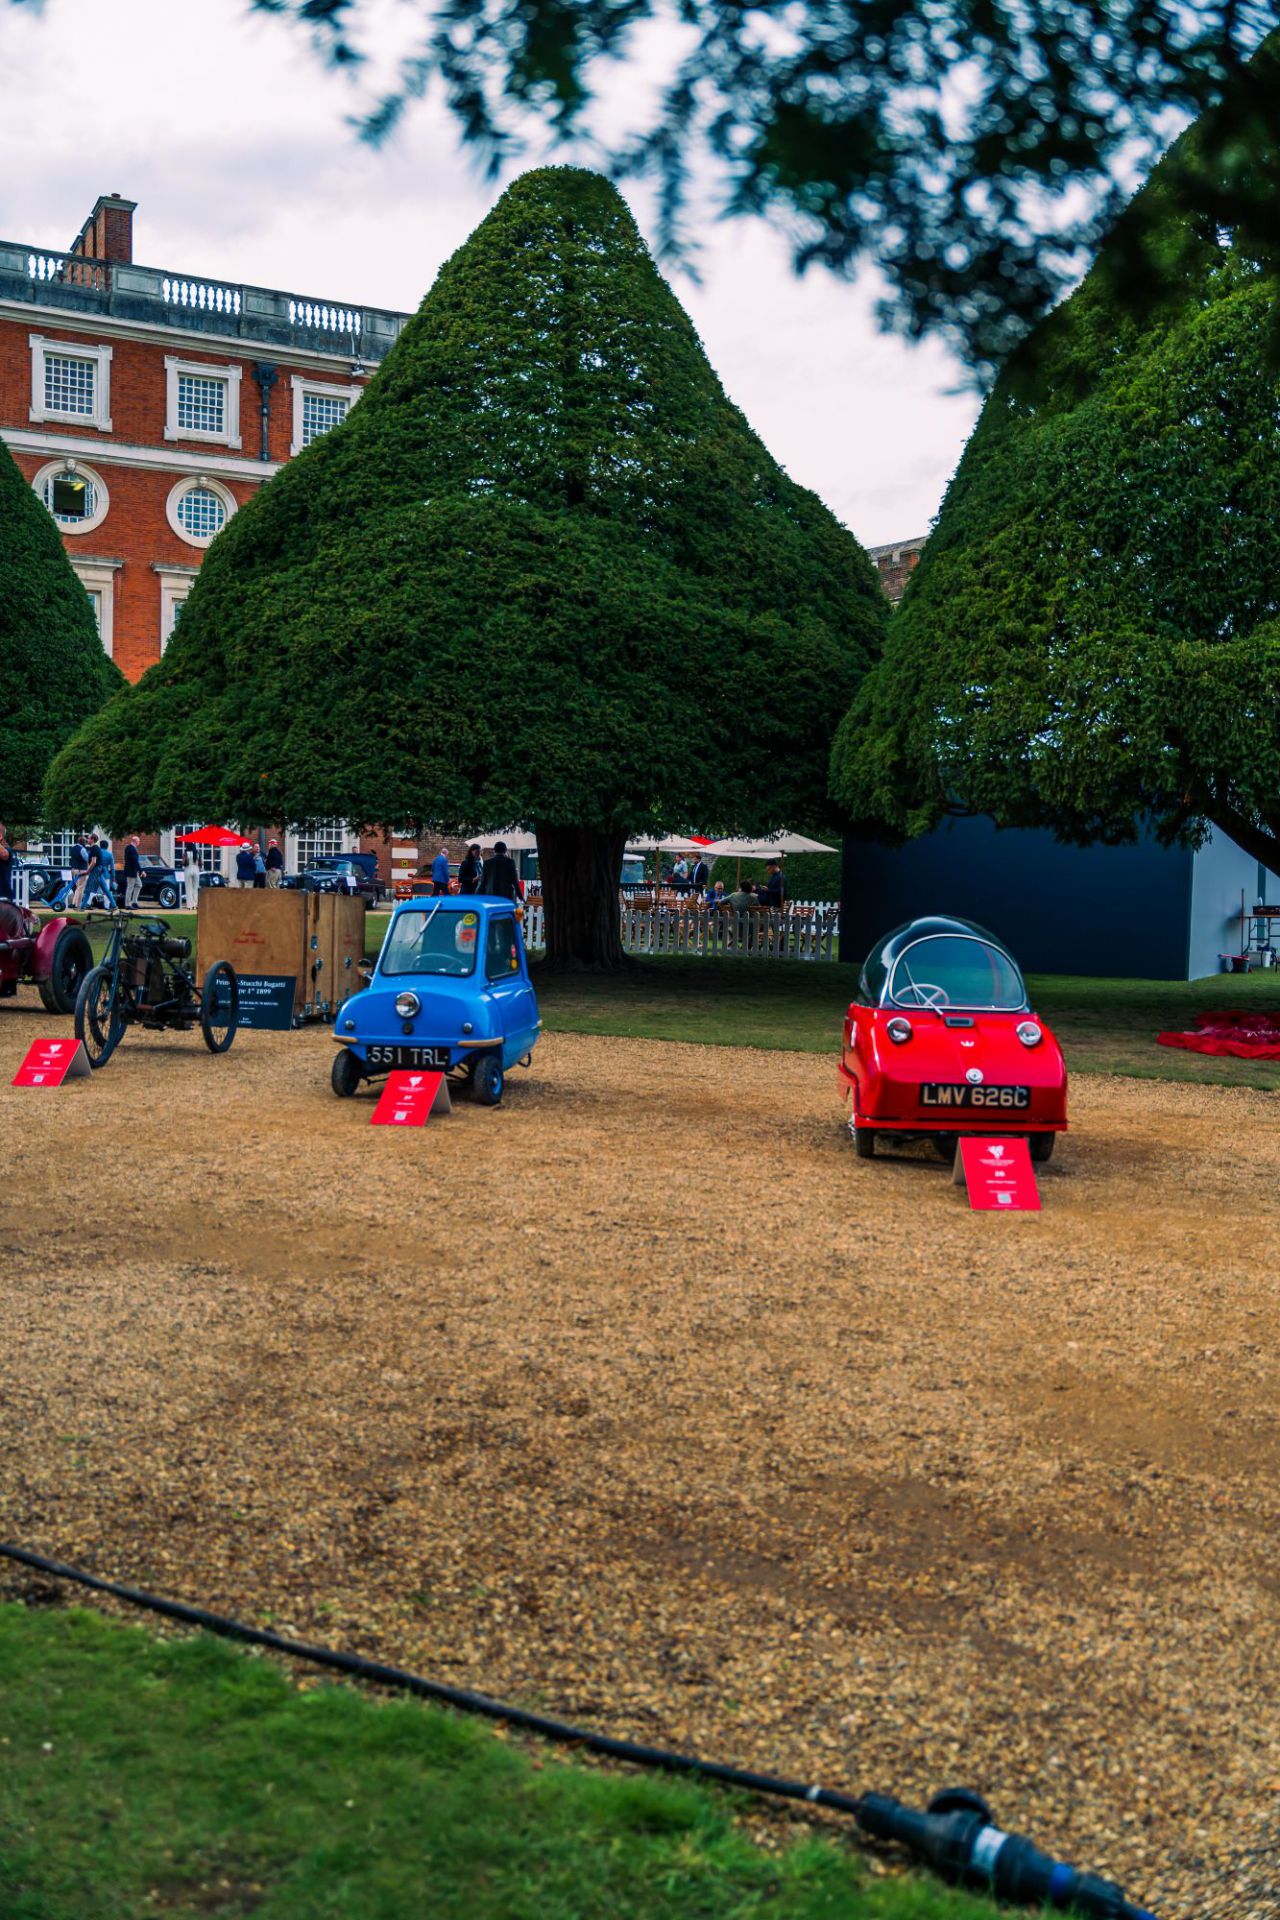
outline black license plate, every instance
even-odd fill
[[[950,1083],[922,1083],[918,1094],[921,1107],[930,1109],[1015,1110],[1028,1108],[1030,1102],[1030,1089],[1025,1086],[974,1085]]]
[[[450,1050],[445,1047],[402,1045],[369,1045],[366,1050],[366,1063],[369,1067],[387,1070],[416,1069],[448,1070],[450,1062]]]

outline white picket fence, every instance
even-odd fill
[[[793,903],[783,912],[761,910],[749,911],[625,904],[620,908],[622,945],[626,952],[648,956],[728,957],[761,960],[834,961],[837,957],[838,911],[831,903]],[[542,900],[534,895],[525,902],[523,926],[525,944],[532,952],[545,950],[545,918]]]

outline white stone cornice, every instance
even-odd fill
[[[0,300],[0,321],[16,321],[28,326],[34,321],[47,328],[57,328],[84,347],[100,336],[154,343],[164,342],[189,354],[230,352],[246,362],[268,362],[293,367],[342,371],[349,376],[353,363],[351,343],[347,340],[330,350],[319,348],[295,348],[264,339],[197,331],[192,328],[118,319],[110,314],[76,313],[60,307],[46,307],[34,302]]]
[[[179,449],[138,446],[97,437],[91,440],[67,434],[23,428],[0,427],[0,439],[14,451],[49,456],[64,455],[83,461],[88,457],[96,467],[116,466],[151,469],[179,476],[207,473],[222,478],[264,481],[279,471],[280,463],[266,462],[194,447],[189,454]]]

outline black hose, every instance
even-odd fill
[[[741,1789],[822,1806],[857,1817],[860,1800],[843,1793],[597,1733],[554,1718],[356,1655],[300,1641],[189,1605],[105,1579],[16,1546],[0,1543],[0,1557],[228,1638],[255,1645],[393,1689],[404,1691],[638,1766],[694,1775]]]
[[[943,1792],[923,1813],[874,1791],[857,1796],[601,1734],[357,1655],[318,1646],[115,1582],[13,1545],[0,1543],[0,1557],[210,1632],[444,1704],[633,1765],[699,1778],[762,1795],[798,1801],[850,1815],[864,1831],[879,1839],[896,1842],[946,1878],[993,1893],[999,1899],[1038,1909],[1049,1907],[1102,1920],[1155,1920],[1128,1901],[1119,1886],[1049,1858],[1025,1838],[996,1829],[986,1803],[966,1789]]]

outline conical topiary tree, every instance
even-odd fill
[[[548,914],[549,958],[607,965],[620,961],[615,890],[628,832],[696,823],[754,832],[822,816],[830,732],[881,640],[882,600],[870,561],[818,499],[789,481],[725,396],[683,311],[653,265],[623,200],[604,179],[579,169],[543,169],[520,178],[450,262],[348,420],[300,456],[237,514],[211,549],[164,660],[87,728],[52,771],[50,804],[103,811],[123,829],[198,816],[494,829],[514,820],[536,823]]]
[[[1073,842],[1132,840],[1148,820],[1164,840],[1199,839],[1210,822],[1280,871],[1280,401],[1276,264],[1248,256],[1227,228],[1189,226],[1168,186],[1200,163],[1194,128],[1159,168],[1084,283],[1002,378],[984,409],[892,627],[882,661],[861,686],[832,750],[832,792],[861,826],[899,838],[929,830],[946,811],[987,813],[1004,826],[1046,826]],[[1157,313],[1135,324],[1123,296],[1136,228],[1165,262],[1170,293]]]
[[[104,653],[86,594],[69,563],[51,517],[0,442],[0,690],[0,820],[27,825],[41,818],[41,787],[52,756],[124,680]]]

